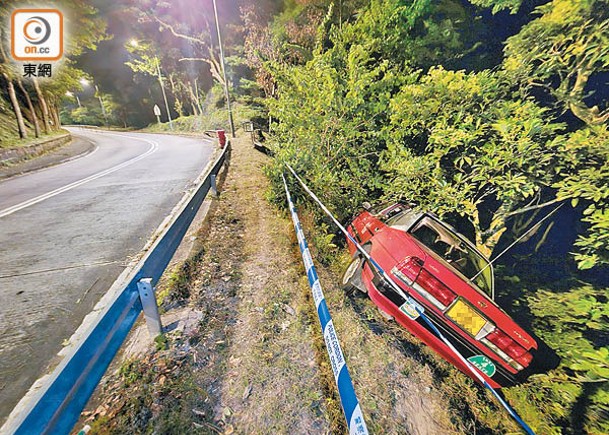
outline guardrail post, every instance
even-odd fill
[[[216,175],[212,174],[210,176],[210,184],[211,190],[214,196],[217,197],[218,195],[218,193],[216,181]]]
[[[162,333],[162,326],[157,304],[154,290],[151,284],[153,278],[142,278],[137,283],[138,290],[148,329],[151,335],[155,337]]]
[[[198,185],[196,190],[183,197],[176,212],[172,216],[169,225],[162,223],[162,232],[151,247],[136,265],[131,266],[115,283],[116,287],[92,320],[92,324],[82,324],[77,331],[81,333],[86,330],[69,349],[63,359],[48,376],[41,378],[35,394],[24,398],[11,413],[5,423],[1,422],[0,432],[14,435],[48,433],[67,434],[71,432],[88,400],[139,316],[140,311],[144,310],[150,334],[162,334],[162,326],[152,284],[159,279],[169,263],[209,191],[211,183],[206,176]],[[215,161],[211,170],[217,173],[223,164],[228,165],[230,153],[230,141]],[[139,296],[141,303],[137,303]]]

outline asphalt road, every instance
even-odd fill
[[[96,147],[90,154],[63,164],[0,182],[0,425],[35,380],[46,371],[65,340],[69,338],[127,264],[128,260],[139,252],[157,227],[170,212],[209,161],[213,152],[213,144],[197,139],[164,135],[130,133],[96,132],[76,129],[73,134],[95,143]]]

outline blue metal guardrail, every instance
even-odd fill
[[[125,280],[127,284],[114,298],[99,315],[85,336],[75,345],[73,350],[50,375],[48,380],[32,400],[19,411],[14,411],[5,425],[0,431],[15,434],[68,434],[78,419],[80,414],[138,317],[142,309],[137,282],[144,278],[151,278],[152,286],[158,281],[174,254],[210,189],[215,190],[215,178],[230,152],[230,143],[217,159],[207,175],[190,195],[189,199],[185,198],[179,211]]]
[[[291,198],[285,178],[282,174],[288,203],[298,240],[306,272],[316,306],[318,315],[335,380],[339,393],[344,413],[350,434],[368,434],[368,432],[345,360],[322,289],[296,210]]]

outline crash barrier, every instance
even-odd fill
[[[298,240],[306,272],[313,296],[317,311],[336,384],[338,388],[342,406],[350,434],[368,434],[368,432],[346,363],[325,299],[323,292],[297,213],[289,192],[285,178],[283,179],[288,203]]]
[[[501,405],[510,415],[523,429],[528,435],[535,435],[533,431],[521,418],[516,412],[501,396],[492,386],[487,383],[478,371],[454,346],[440,331],[430,320],[416,301],[405,293],[398,285],[381,267],[345,228],[334,216],[296,173],[291,166],[285,165],[288,169],[311,198],[321,207],[324,212],[356,247],[360,253],[368,262],[373,267],[377,270],[380,275],[401,297],[405,299],[407,304],[418,313],[421,318],[429,325],[434,332],[460,361],[462,361],[476,379],[485,387],[489,390]]]
[[[153,323],[148,325],[150,330],[160,332],[160,323],[155,324],[155,319],[159,322],[154,295],[153,286],[158,281],[177,249],[210,189],[215,189],[215,179],[221,167],[230,155],[230,145],[222,151],[207,174],[198,181],[196,188],[182,199],[169,219],[160,226],[158,236],[140,261],[117,280],[108,293],[109,300],[62,361],[33,395],[27,395],[14,410],[0,432],[14,434],[69,434],[80,414],[144,307],[146,317],[152,317]]]

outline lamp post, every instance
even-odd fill
[[[235,138],[235,130],[232,113],[231,106],[230,97],[228,87],[224,57],[223,50],[221,35],[218,18],[217,8],[216,4],[216,0],[213,0],[213,4],[218,40],[220,55],[221,64],[223,76],[225,97],[226,98],[229,121],[232,137]]]

